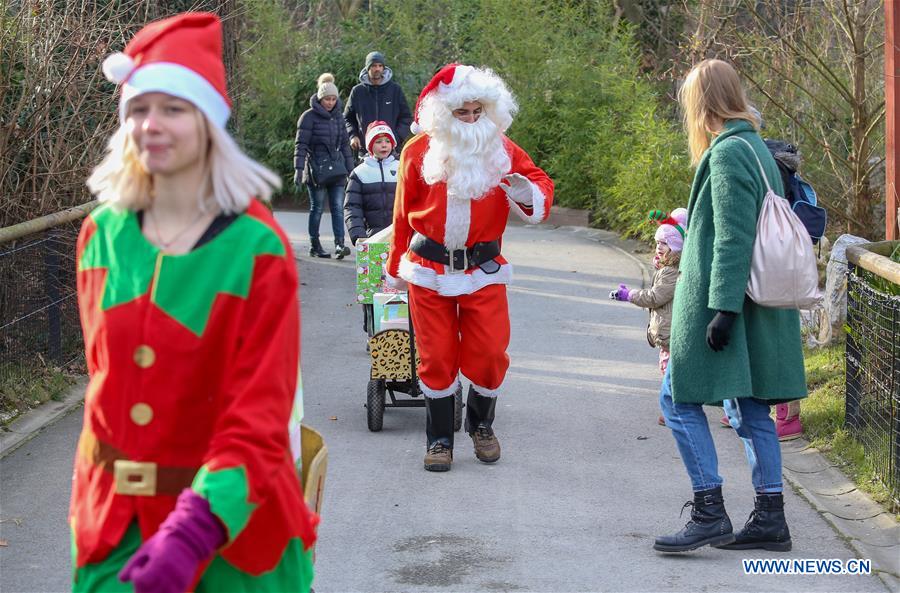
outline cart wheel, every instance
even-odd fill
[[[368,429],[373,432],[381,431],[383,427],[383,420],[385,405],[385,396],[386,388],[384,380],[370,380],[367,385],[367,417]]]
[[[462,391],[462,387],[460,384],[454,394],[454,431],[458,432],[461,428],[463,423],[463,417],[462,412],[463,408]]]

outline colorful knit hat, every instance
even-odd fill
[[[141,29],[126,46],[123,51],[112,54],[104,60],[102,68],[107,79],[121,86],[119,110],[120,121],[125,122],[128,100],[145,93],[162,92],[191,102],[216,126],[223,129],[230,115],[231,103],[227,94],[225,72],[222,56],[222,32],[219,17],[213,13],[189,12],[150,23]]]
[[[648,218],[658,223],[659,227],[654,236],[656,241],[664,242],[669,246],[672,251],[681,252],[686,235],[687,219],[687,210],[683,208],[678,208],[668,214],[660,210],[654,210],[650,212]]]

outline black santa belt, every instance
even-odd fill
[[[476,243],[470,248],[450,250],[443,245],[419,233],[415,233],[409,246],[412,251],[423,258],[448,266],[451,273],[464,272],[469,269],[482,266],[500,255],[500,244],[498,240]],[[488,273],[494,273],[499,269],[499,265],[495,264],[491,266],[483,266],[490,269],[481,268]]]

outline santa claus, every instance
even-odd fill
[[[408,290],[419,358],[418,373],[427,408],[425,470],[449,471],[452,461],[453,441],[454,393],[459,387],[460,373],[471,383],[467,399],[465,427],[474,443],[476,458],[489,464],[500,459],[500,446],[492,427],[498,395],[509,365],[508,348],[510,329],[506,289],[512,278],[512,267],[501,254],[501,240],[511,209],[528,223],[538,223],[547,218],[553,199],[553,181],[534,164],[526,152],[505,136],[518,106],[504,82],[492,70],[453,64],[443,67],[424,88],[417,103],[413,130],[418,134],[406,144],[401,156],[393,219],[393,236],[387,268],[388,281]]]

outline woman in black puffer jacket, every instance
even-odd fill
[[[328,200],[335,243],[335,255],[340,260],[351,252],[344,244],[344,227],[342,217],[344,190],[348,174],[353,168],[353,161],[341,105],[333,75],[326,73],[319,76],[317,93],[310,97],[310,107],[298,119],[294,160],[296,185],[305,184],[310,196],[309,234],[311,243],[310,256],[327,258],[331,256],[322,248],[319,238],[319,227],[326,200]],[[316,179],[316,172],[323,170],[321,164],[332,165],[337,171],[343,165],[343,174],[330,179],[324,178]]]

